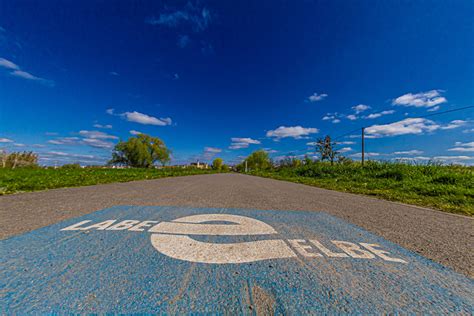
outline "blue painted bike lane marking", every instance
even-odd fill
[[[349,223],[322,212],[278,211],[176,207],[117,206],[0,241],[0,313],[152,313],[239,313],[269,312],[289,314],[318,313],[473,313],[474,280],[468,278]]]

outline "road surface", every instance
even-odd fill
[[[299,313],[305,310],[324,312],[470,312],[473,305],[473,222],[471,218],[365,197],[280,181],[237,174],[215,174],[142,181],[46,191],[0,197],[1,238],[0,313],[89,312],[154,312],[181,313],[187,311],[233,313]]]

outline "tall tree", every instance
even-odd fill
[[[130,137],[127,141],[121,141],[116,145],[112,154],[112,158],[109,162],[109,164],[119,164],[141,168],[148,168],[153,166],[157,161],[163,165],[170,161],[170,151],[161,139],[144,134],[140,134],[134,137]]]
[[[267,152],[263,150],[258,150],[249,155],[244,161],[244,165],[246,160],[247,164],[247,167],[252,170],[262,170],[269,169],[272,165],[272,163]]]
[[[212,167],[213,169],[217,170],[221,170],[223,166],[223,160],[220,158],[216,158],[213,160]]]
[[[316,151],[320,154],[321,160],[321,161],[330,160],[332,166],[336,157],[339,153],[336,149],[336,144],[331,138],[328,134],[327,136],[323,138],[319,138],[316,143]]]

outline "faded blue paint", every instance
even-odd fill
[[[185,312],[208,313],[252,313],[259,308],[268,307],[281,314],[322,313],[379,313],[384,312],[419,313],[434,313],[473,312],[474,281],[453,271],[346,222],[322,212],[270,211],[231,209],[205,209],[182,207],[161,207],[117,206],[30,232],[0,242],[0,314],[23,313],[162,313],[179,314]],[[356,242],[376,243],[396,257],[406,260],[408,264],[387,262],[379,258],[371,260],[344,258],[309,258],[268,260],[251,263],[218,265],[194,263],[172,259],[157,252],[150,243],[150,233],[125,231],[59,231],[65,227],[89,218],[94,223],[110,219],[126,219],[168,221],[184,216],[205,213],[225,213],[248,216],[262,221],[272,226],[280,234],[270,238],[293,239],[317,239],[326,245],[332,239]],[[267,237],[231,236],[222,237],[192,236],[197,239],[218,242],[248,241]]]

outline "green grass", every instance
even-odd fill
[[[266,171],[254,171],[249,174],[300,183],[341,191],[374,196],[389,200],[429,207],[443,211],[472,216],[474,215],[474,167],[430,165],[411,165],[407,164],[375,162],[370,161],[363,168],[360,163],[338,164],[332,166],[327,163],[314,163],[297,167],[282,167]]]
[[[136,180],[156,179],[165,177],[182,176],[201,174],[215,173],[215,171],[192,168],[137,169],[133,168],[127,169],[97,168],[28,168],[6,169],[0,168],[0,195],[57,188],[82,186],[118,182],[124,182]]]

